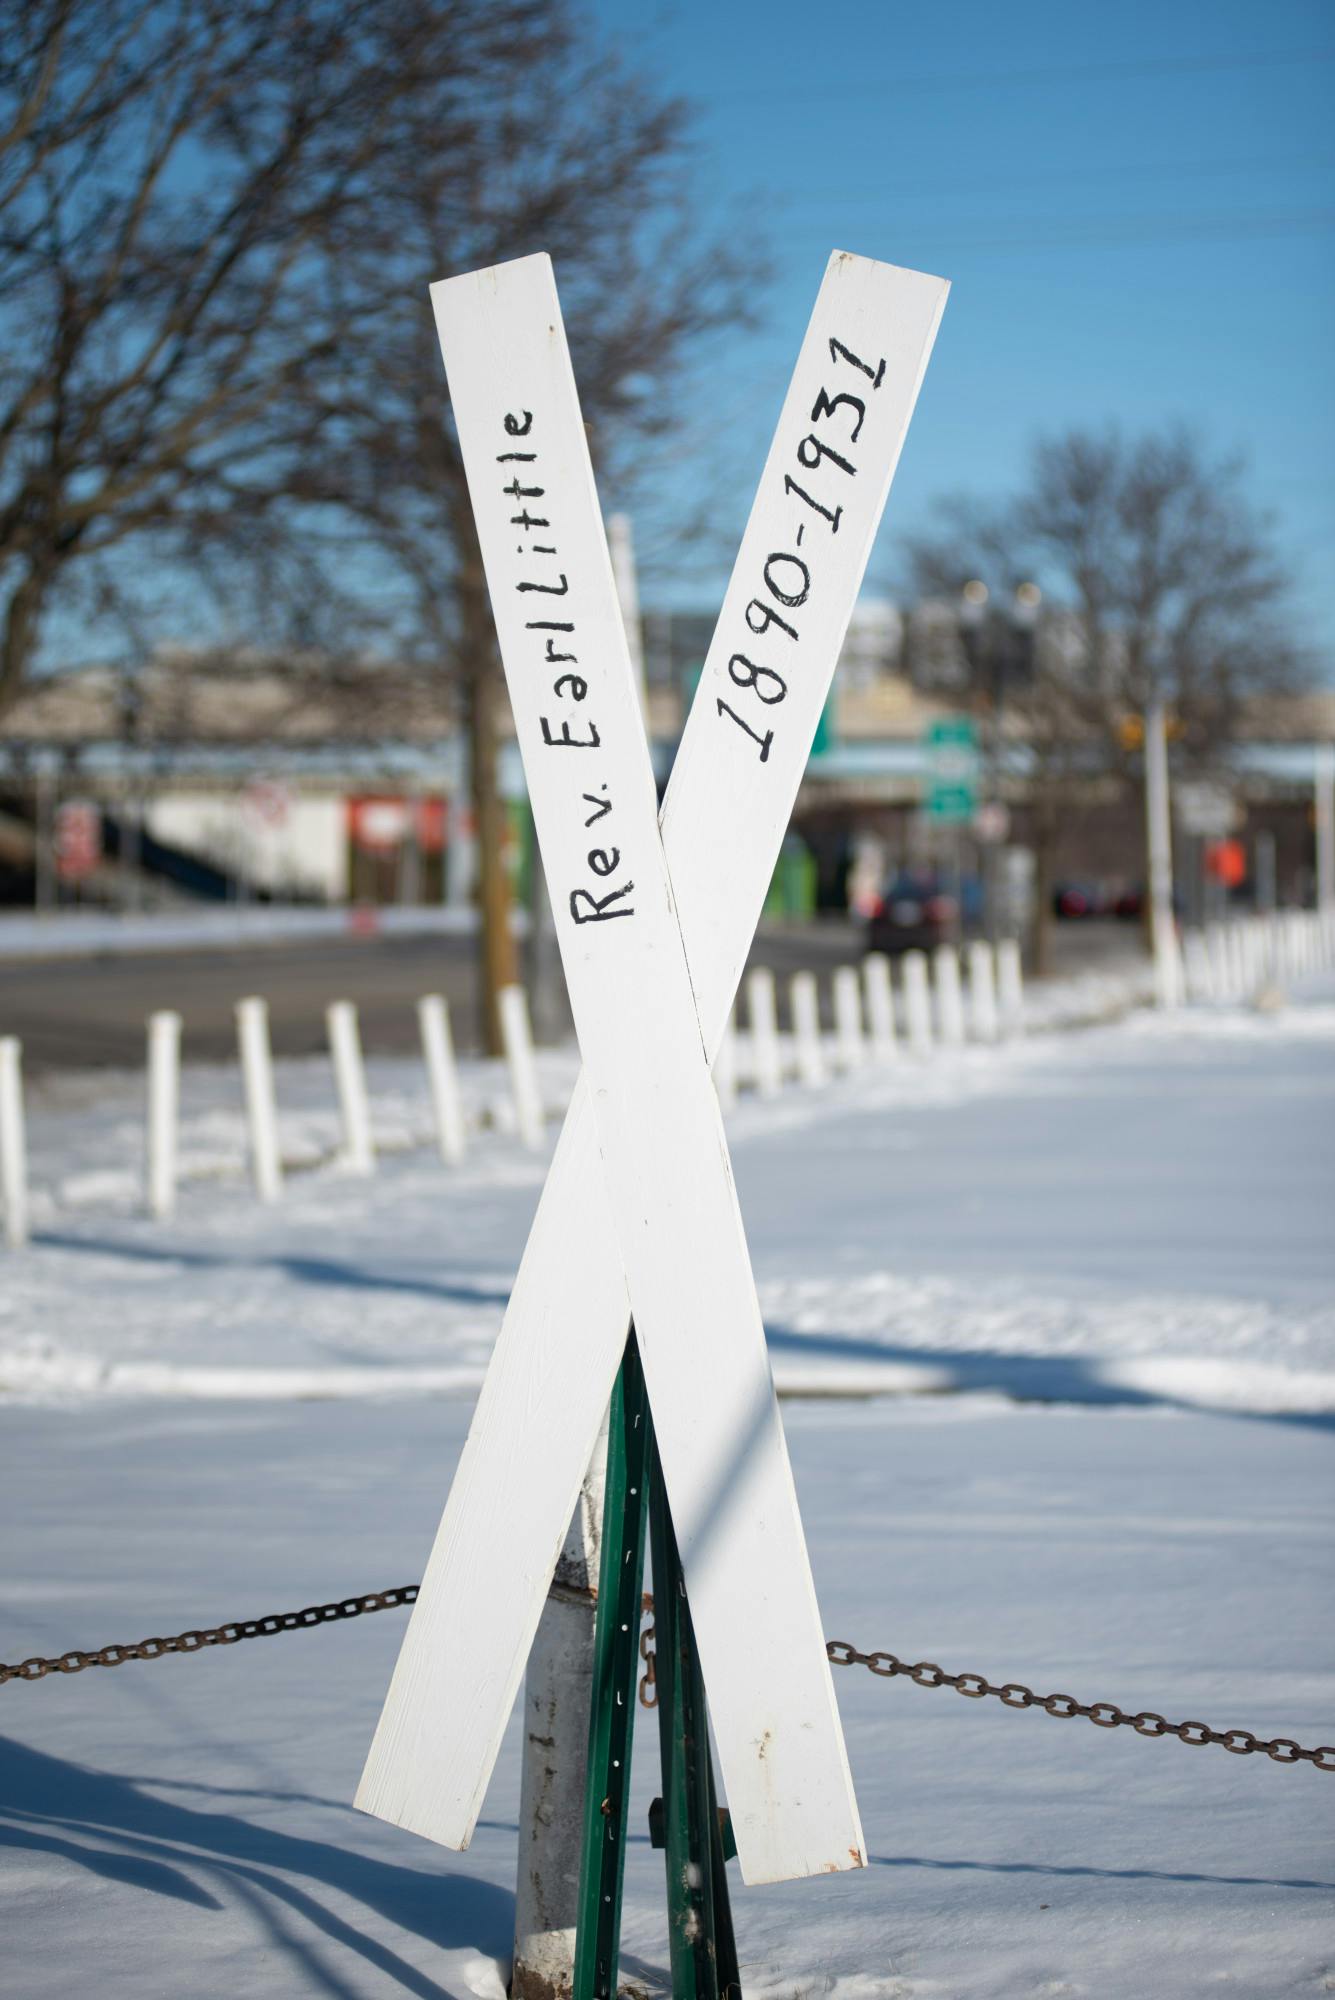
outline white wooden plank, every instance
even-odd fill
[[[837,253],[831,260],[797,364],[667,795],[663,828],[706,1044],[721,1040],[948,291],[943,281]],[[628,1302],[609,1216],[586,1193],[600,1154],[584,1082],[574,1095],[410,1624],[358,1803],[449,1845],[468,1844],[624,1342]],[[806,471],[795,463],[821,396],[859,433],[838,530],[815,545],[810,600],[793,626],[787,696],[765,758],[718,704],[732,657],[761,618],[767,561],[801,525],[786,481]],[[868,361],[873,375],[860,378],[842,349]],[[862,415],[836,396],[860,393]]]
[[[864,1864],[863,1844],[746,1244],[659,831],[655,782],[549,261],[540,257],[433,287],[433,298],[521,753],[605,1170],[588,1178],[586,1202],[609,1201],[632,1306],[743,1874],[761,1882]],[[559,661],[550,659],[551,624],[560,609]]]

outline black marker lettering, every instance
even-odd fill
[[[559,585],[553,586],[529,582],[520,582],[515,586],[519,593],[533,592],[563,596],[568,593],[568,583],[566,575],[562,573]]]
[[[573,633],[575,629],[574,623],[568,622],[542,620],[526,621],[525,629],[569,633]]]
[[[811,411],[811,420],[815,422],[826,416],[832,416],[841,405],[848,405],[858,412],[851,434],[850,442],[857,443],[865,417],[865,401],[848,393],[837,394],[831,400],[822,388]]]
[[[555,652],[553,640],[549,638],[545,643],[545,659],[550,664],[576,662],[578,656],[572,653]]]
[[[517,501],[531,497],[541,497],[546,490],[538,486],[531,488],[524,488],[520,485],[518,475],[509,485],[502,488],[502,492],[510,495]]]
[[[729,715],[743,732],[760,746],[760,762],[766,762],[773,739],[773,729],[767,730],[762,736],[753,728],[728,704],[720,698],[715,702],[719,715]]]
[[[584,823],[586,830],[611,811],[612,807],[610,798],[599,801],[595,794],[586,793],[582,795],[584,801],[596,807],[593,813]]]
[[[537,454],[530,453],[508,452],[496,456],[496,463],[523,462],[536,462]]]
[[[763,572],[766,586],[778,601],[789,608],[797,608],[805,602],[809,594],[811,577],[809,568],[801,558],[785,552],[773,552],[767,559]],[[801,581],[795,592],[785,592],[776,581],[772,571],[781,564],[790,565],[801,574]]]
[[[537,527],[550,527],[550,521],[543,517],[532,517],[526,508],[518,515],[510,517],[511,525],[519,525],[524,531],[530,531]]]
[[[592,735],[587,739],[579,739],[571,736],[569,722],[562,722],[559,736],[552,736],[547,717],[539,717],[544,742],[551,747],[569,747],[592,748],[599,747],[600,737],[596,725],[591,721],[589,726]]]
[[[571,692],[569,698],[578,703],[586,699],[589,684],[581,677],[575,674],[564,674],[555,682],[553,692],[558,698],[562,698],[562,690],[569,686]]]
[[[752,599],[746,608],[745,616],[749,629],[758,635],[764,636],[771,625],[777,625],[795,641],[798,637],[797,631],[760,599]]]
[[[766,705],[773,705],[784,699],[787,691],[786,681],[774,670],[754,663],[739,652],[731,657],[728,668],[729,676],[737,687],[754,690],[759,700]],[[776,691],[768,694],[763,691],[762,682],[766,685],[773,683]]]
[[[797,458],[808,469],[819,469],[824,460],[830,460],[851,476],[855,476],[856,470],[852,463],[830,447],[822,443],[813,432],[808,434],[797,446]]]
[[[885,372],[885,360],[881,360],[878,367],[875,371],[838,340],[831,338],[829,344],[832,361],[841,356],[857,369],[871,379],[874,387],[879,388]]]
[[[504,428],[508,435],[515,437],[526,436],[530,431],[533,419],[532,412],[525,410],[522,414],[522,420],[512,414],[507,414],[504,419]]]
[[[829,522],[832,532],[837,532],[842,512],[842,506],[837,507],[832,511],[824,507],[787,475],[785,475],[785,489],[801,499],[813,510]]]
[[[592,892],[586,889],[572,890],[569,901],[571,916],[577,925],[592,922],[600,922],[634,915],[634,908],[616,909],[608,907],[632,892],[635,884],[631,881],[601,899],[596,899]],[[587,906],[581,914],[581,904]]]
[[[606,849],[596,848],[588,852],[587,863],[592,872],[601,878],[605,878],[616,871],[620,861],[620,852],[618,848]]]

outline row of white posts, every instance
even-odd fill
[[[182,1017],[165,1009],[150,1016],[147,1031],[146,1203],[151,1216],[166,1219],[174,1210],[178,1178],[178,1142]],[[238,1040],[254,1187],[262,1201],[273,1204],[282,1195],[283,1179],[267,1002],[255,996],[236,1005]],[[341,1163],[348,1172],[370,1174],[376,1162],[356,1006],[341,1000],[326,1008],[326,1024],[342,1125]],[[21,1044],[16,1037],[0,1037],[0,1200],[6,1241],[13,1248],[27,1243],[29,1233],[28,1181],[21,1071]],[[465,1154],[466,1123],[447,1005],[439,994],[420,998],[417,1011],[439,1155],[447,1165],[459,1164]],[[500,1015],[517,1132],[525,1146],[536,1151],[545,1145],[546,1123],[524,991],[516,985],[501,992]]]
[[[890,960],[882,954],[868,954],[860,970],[850,965],[835,969],[830,985],[835,1034],[829,1043],[820,1032],[817,978],[809,971],[794,972],[789,983],[790,1041],[786,1052],[778,1032],[776,983],[771,970],[756,967],[745,979],[750,1083],[761,1098],[777,1096],[791,1071],[802,1084],[814,1087],[824,1083],[830,1070],[848,1073],[869,1062],[882,1065],[898,1060],[902,1051],[921,1061],[936,1047],[959,1048],[969,1040],[987,1045],[1023,1032],[1023,1002],[1019,948],[1011,939],[996,948],[981,940],[968,946],[964,975],[959,952],[943,944],[930,957],[912,950],[902,958],[899,995],[895,993]],[[724,1106],[735,1100],[738,1084],[737,1042],[730,1032],[720,1050],[713,1073]]]
[[[1184,934],[1182,956],[1186,995],[1191,1001],[1222,1003],[1248,1001],[1290,979],[1335,966],[1335,907],[1335,903],[1322,910],[1285,911],[1265,915],[1243,916]]]

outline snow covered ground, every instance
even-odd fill
[[[1040,1687],[1320,1743],[1335,1741],[1330,1511],[1335,1492],[1335,982],[1325,979],[1274,1016],[1222,1009],[1051,1035],[741,1104],[730,1121],[734,1161],[779,1377],[828,1634]],[[10,1659],[293,1607],[418,1576],[545,1169],[504,1128],[504,1079],[480,1064],[467,1084],[482,1130],[464,1168],[450,1173],[425,1150],[425,1090],[413,1064],[372,1065],[378,1129],[395,1148],[369,1183],[337,1170],[332,1089],[320,1064],[280,1067],[286,1150],[310,1163],[266,1211],[245,1184],[235,1078],[186,1073],[187,1183],[171,1223],[138,1216],[139,1082],[55,1079],[32,1104],[36,1241],[4,1262],[0,1306],[0,1504],[6,1524],[0,1656]],[[0,1878],[7,1994],[58,1999],[94,1980],[103,1995],[500,1995],[512,1917],[519,1746],[512,1727],[474,1849],[458,1857],[350,1812],[349,1801],[402,1629],[401,1612],[317,1633],[1,1691]],[[873,1863],[865,1875],[735,1893],[745,1990],[855,2000],[1314,1994],[1335,1991],[1335,1782],[1318,1772],[1019,1713],[847,1669],[836,1679]],[[630,1853],[623,1978],[664,1989],[661,1860],[642,1838]],[[544,1067],[554,1108],[572,1074],[565,1055]],[[643,1803],[655,1788],[651,1729],[637,1765]]]

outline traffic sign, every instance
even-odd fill
[[[977,807],[979,760],[976,728],[970,717],[941,717],[928,725],[924,739],[928,770],[926,809],[931,818],[945,822],[966,822],[972,818]]]

